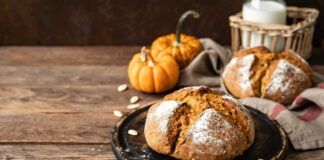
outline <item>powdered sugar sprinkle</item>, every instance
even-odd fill
[[[277,93],[278,91],[285,94],[291,94],[291,92],[295,92],[294,91],[291,84],[295,82],[296,81],[304,81],[307,79],[307,75],[299,68],[295,66],[284,60],[279,60],[278,64],[271,77],[271,79],[270,83],[267,87],[267,93]],[[291,74],[296,78],[292,78],[292,77],[286,74],[292,73]]]
[[[248,90],[252,88],[251,86],[250,77],[252,73],[251,74],[251,69],[253,64],[255,60],[255,55],[253,54],[249,54],[243,57],[236,57],[231,60],[226,67],[224,73],[223,72],[223,77],[227,77],[230,73],[227,71],[232,70],[231,67],[238,65],[240,66],[235,73],[236,73],[237,77],[239,77],[238,82],[238,83],[243,91]]]
[[[227,145],[227,144],[229,140],[226,135],[235,132],[237,129],[228,121],[217,111],[213,109],[206,109],[201,115],[194,125],[191,127],[187,133],[187,136],[192,138],[193,143],[205,143],[216,146],[217,150],[210,151],[214,154],[217,155],[221,155],[226,153],[226,148],[231,147]],[[198,148],[194,151],[199,152],[204,152],[204,149],[208,149],[206,150],[213,149],[208,147],[209,148]],[[237,136],[234,133],[233,136]],[[218,135],[220,136],[215,136]]]
[[[213,109],[206,109],[202,114],[201,116],[192,127],[188,133],[189,134],[191,134],[192,138],[193,141],[199,143],[205,143],[209,142],[216,143],[224,143],[222,139],[217,138],[219,137],[212,136],[211,132],[213,132],[214,131],[210,128],[218,128],[218,132],[225,132],[230,129],[234,126],[226,120],[225,119],[219,112]]]
[[[177,108],[181,106],[184,103],[182,102],[171,100],[168,101],[164,101],[159,104],[155,111],[152,115],[159,123],[158,124],[159,129],[163,134],[167,134],[168,130],[169,121],[174,114]]]

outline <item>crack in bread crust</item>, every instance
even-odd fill
[[[185,88],[168,95],[163,100],[174,100],[184,102],[190,109],[185,115],[188,119],[187,123],[180,123],[182,124],[179,131],[177,140],[174,141],[173,148],[171,156],[178,158],[191,157],[195,157],[196,153],[192,151],[184,154],[183,145],[188,146],[189,143],[193,145],[190,141],[192,141],[188,135],[189,130],[190,130],[200,117],[203,112],[209,109],[213,109],[222,116],[223,121],[226,121],[230,124],[234,126],[237,131],[235,135],[239,135],[243,136],[238,140],[232,139],[231,142],[240,142],[239,146],[235,148],[231,148],[232,154],[236,156],[240,154],[252,144],[254,139],[254,125],[252,119],[249,114],[247,110],[242,108],[237,102],[234,102],[230,99],[223,98],[222,96],[215,92],[207,88]],[[223,156],[227,156],[231,153],[223,154],[225,153],[218,153],[221,155],[216,158],[220,158]],[[211,155],[216,153],[209,153],[210,157],[208,158],[214,159],[216,155],[212,156]],[[231,144],[226,144],[226,146],[231,146]],[[213,134],[217,134],[214,131]],[[225,139],[225,135],[223,135]]]
[[[146,138],[147,143],[153,148],[159,152],[165,154],[170,154],[173,149],[173,145],[176,140],[181,128],[181,126],[187,122],[187,118],[186,115],[189,110],[188,106],[178,101],[163,101],[159,102],[150,107],[147,116],[144,131],[145,137],[153,137],[153,139],[149,138]],[[165,104],[165,102],[169,102],[169,104]]]
[[[252,55],[256,56],[250,70],[248,71],[250,75],[249,79],[252,89],[241,93],[242,88],[240,84],[238,88],[232,88],[241,82],[235,78],[230,78],[234,75],[231,76],[223,74],[224,83],[229,92],[233,95],[239,98],[252,97],[261,97],[276,101],[285,105],[291,103],[294,97],[298,95],[302,91],[307,88],[311,87],[311,83],[313,75],[310,67],[307,62],[296,54],[290,51],[285,51],[281,53],[272,53],[264,47],[257,47],[255,48],[245,49],[234,54],[236,56],[232,59],[240,59],[238,61],[242,61],[244,57]],[[278,67],[277,65],[280,60],[286,61],[288,63],[300,69],[306,75],[298,74],[301,76],[295,76],[296,81],[293,82],[287,91],[283,92],[278,91],[278,95],[272,96],[272,94],[268,93],[268,88],[272,82],[276,75],[272,74]],[[230,72],[235,75],[236,72],[240,66],[236,64],[236,67],[226,67],[223,73]],[[300,89],[293,86],[298,84],[301,83]],[[284,95],[285,92],[290,92],[290,95]],[[277,82],[283,85],[286,82]],[[283,77],[288,75],[282,74]],[[279,97],[282,96],[282,98]]]

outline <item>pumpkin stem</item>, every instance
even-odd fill
[[[153,66],[154,64],[155,63],[153,58],[151,54],[146,51],[146,47],[142,47],[141,49],[141,53],[140,57],[142,62],[146,62],[148,60],[150,61],[148,62],[150,66]]]
[[[148,58],[146,51],[146,47],[142,47],[141,49],[141,53],[140,57],[142,62],[145,62]]]
[[[180,33],[182,26],[182,25],[184,21],[188,16],[192,16],[194,18],[198,18],[200,17],[199,13],[193,10],[189,10],[187,11],[181,15],[181,16],[178,21],[176,31],[176,45],[182,44],[181,43],[180,37]]]

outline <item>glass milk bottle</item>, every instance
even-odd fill
[[[281,24],[285,25],[286,23],[286,6],[284,1],[282,0],[245,0],[245,3],[243,4],[243,8],[242,12],[243,20],[246,21],[265,24]],[[244,48],[257,46],[264,45],[266,47],[270,49],[272,41],[272,37],[266,36],[265,36],[263,40],[263,44],[262,43],[262,36],[259,34],[251,32],[250,42],[250,46],[246,46],[248,45],[247,39],[248,41],[248,36],[247,32],[242,31],[242,44]],[[276,48],[274,50],[275,52],[279,52],[283,50],[284,48],[285,42],[284,38],[279,38],[277,42]]]

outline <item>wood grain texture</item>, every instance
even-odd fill
[[[14,160],[31,159],[79,159],[84,160],[82,159],[114,160],[116,159],[111,149],[110,145],[104,144],[93,144],[89,145],[85,144],[4,144],[0,146],[0,159],[10,159]],[[290,152],[285,159],[290,160],[320,160],[324,159],[324,150],[315,150],[314,151],[294,152]]]
[[[25,46],[13,47],[4,47],[4,46],[0,48],[0,65],[21,66],[59,66],[88,65],[86,66],[93,65],[98,66],[102,65],[107,66],[119,66],[121,65],[126,66],[131,58],[134,54],[140,52],[141,46],[107,46],[85,47],[78,46],[70,47],[29,47]]]
[[[131,88],[125,92],[117,93],[117,85],[127,82],[127,64],[135,51],[140,50],[140,46],[128,47],[98,47],[0,47],[0,159],[44,159],[48,158],[61,159],[115,159],[111,149],[108,136],[112,126],[118,119],[111,114],[113,110],[127,111],[130,96],[137,95],[141,98],[141,104],[160,98],[164,94],[152,95],[140,93]],[[317,150],[303,152],[291,151],[287,158],[292,159],[323,158],[324,150]],[[324,74],[324,64],[322,51],[318,50],[309,61],[315,70]],[[99,149],[100,145],[104,146],[100,152],[94,152],[93,148]]]
[[[14,145],[0,145],[0,159],[9,160],[38,159],[69,159],[84,160],[88,159],[95,160],[112,160],[116,159],[109,145],[103,144],[88,145],[82,144],[72,144],[68,145],[64,144],[59,145],[49,144],[20,144]]]
[[[108,137],[112,126],[117,119],[112,112],[114,110],[119,110],[127,112],[126,108],[132,95],[138,95],[141,99],[140,103],[145,103],[156,98],[155,96],[146,96],[133,90],[123,93],[117,93],[116,89],[118,85],[99,85],[97,86],[82,86],[74,87],[68,86],[60,87],[60,86],[44,88],[4,87],[0,87],[0,138],[0,142],[38,142],[91,143],[109,143]]]
[[[19,0],[0,0],[0,44],[3,45],[149,45],[155,38],[175,31],[176,22],[179,16],[185,11],[191,9],[195,9],[201,14],[201,18],[197,20],[188,19],[185,23],[183,29],[184,33],[195,35],[199,37],[210,37],[216,40],[220,43],[230,45],[230,30],[228,20],[228,16],[241,11],[243,0],[206,0],[202,1],[188,0],[125,0],[67,0],[27,0],[23,1]],[[324,12],[324,4],[323,0],[286,0],[288,5],[307,7],[315,7]],[[324,31],[324,15],[321,14],[317,26],[314,43],[318,47],[322,43],[324,35],[321,31]]]

